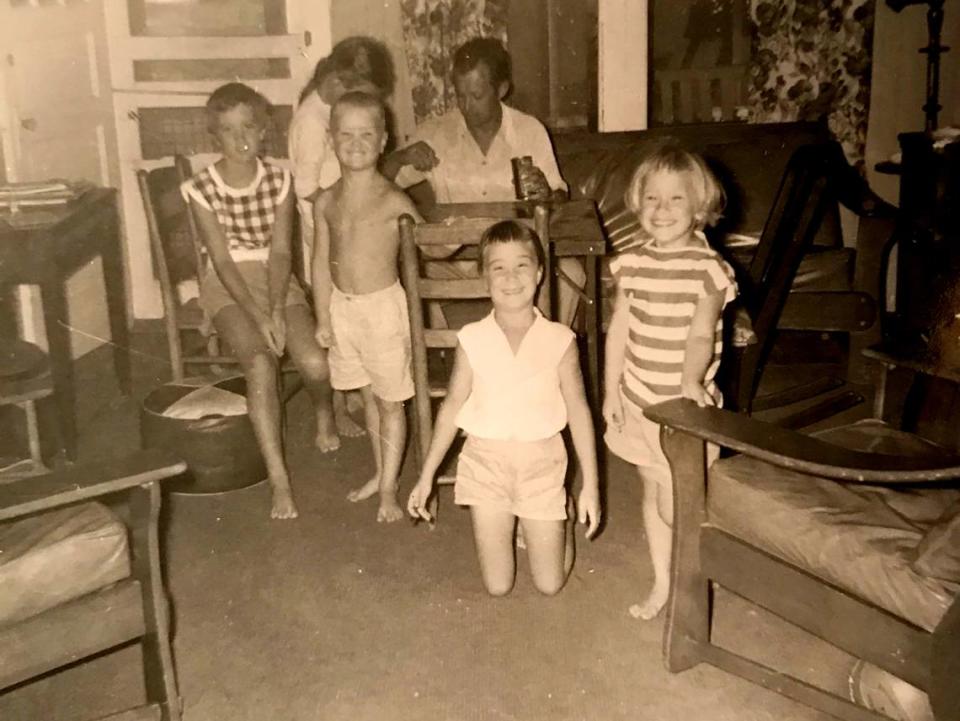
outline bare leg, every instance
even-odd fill
[[[369,385],[360,389],[364,402],[364,411],[367,434],[370,440],[375,463],[375,472],[372,478],[361,486],[350,491],[347,496],[348,501],[357,502],[368,499],[379,491],[382,468],[382,446],[380,438],[380,415],[376,399]]]
[[[281,412],[278,383],[278,362],[244,311],[238,305],[231,305],[221,310],[214,319],[217,332],[234,350],[240,362],[247,384],[247,397],[249,413],[254,432],[266,465],[272,492],[271,517],[280,519],[293,518],[298,515],[293,498],[283,454],[281,434]]]
[[[315,446],[325,453],[337,450],[341,446],[334,418],[334,406],[333,393],[329,380],[329,368],[325,350],[317,344],[314,335],[314,322],[310,310],[305,306],[299,305],[286,308],[287,336],[287,348],[294,363],[298,369],[314,404],[317,427],[315,439]]]
[[[333,407],[337,433],[342,436],[351,437],[358,437],[365,434],[365,429],[351,417],[351,412],[358,410],[362,407],[362,399],[353,391],[343,391],[333,390]],[[350,402],[355,396],[358,400],[355,404]]]
[[[513,538],[516,519],[514,515],[505,511],[478,506],[470,506],[474,536],[483,582],[488,593],[493,596],[505,596],[512,590],[516,573]]]
[[[650,620],[659,614],[668,600],[672,541],[672,488],[669,484],[669,475],[664,483],[658,483],[655,473],[638,469],[644,485],[643,494],[643,515],[649,550],[654,572],[654,581],[653,586],[646,600],[640,604],[638,616],[644,620]]]
[[[565,538],[565,521],[560,520],[552,521],[537,520],[521,518],[520,524],[524,531],[533,582],[538,591],[546,595],[553,595],[560,591],[566,580],[568,571]],[[569,566],[573,566],[571,557]]]
[[[380,420],[380,432],[381,464],[379,490],[380,502],[376,521],[390,523],[403,518],[404,514],[397,500],[398,479],[406,438],[406,418],[402,401],[389,401],[376,397]]]

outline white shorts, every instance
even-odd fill
[[[405,401],[414,395],[414,387],[411,368],[411,343],[406,294],[398,282],[386,288],[367,294],[356,295],[343,293],[334,286],[331,297],[330,308],[333,339],[329,354],[331,385],[337,390],[350,390],[370,385],[375,396],[387,401]]]

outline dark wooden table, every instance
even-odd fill
[[[76,392],[70,345],[70,330],[66,294],[66,281],[79,269],[97,257],[101,258],[116,372],[122,392],[129,394],[131,380],[127,312],[122,249],[118,218],[116,190],[110,188],[95,188],[87,191],[79,198],[65,205],[22,209],[14,216],[7,212],[0,213],[0,285],[23,284],[39,286],[48,343],[55,396],[66,454],[69,459],[76,459],[77,433],[75,408]]]
[[[594,202],[588,198],[561,202],[550,202],[549,238],[556,258],[574,257],[583,259],[587,279],[581,297],[584,323],[583,328],[586,343],[590,399],[599,410],[602,397],[601,335],[600,260],[606,253],[606,241]],[[438,204],[422,211],[426,220],[433,222],[455,217],[488,217],[498,219],[514,217],[532,217],[533,205],[529,202],[498,202],[494,203],[472,203]],[[552,317],[556,317],[556,292],[551,299]]]

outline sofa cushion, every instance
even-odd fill
[[[0,611],[0,627],[22,620],[126,578],[131,574],[126,526],[102,504],[90,502],[51,511],[0,524]]]
[[[960,500],[950,506],[929,529],[917,547],[912,567],[921,574],[960,585]]]
[[[914,566],[916,550],[932,520],[960,498],[960,491],[944,487],[902,491],[868,484],[841,483],[784,469],[741,455],[716,462],[711,468],[708,504],[711,523],[728,532],[928,630],[932,630],[955,598],[958,586],[918,571]],[[912,435],[891,429],[878,421],[870,420],[821,433],[823,439],[846,447],[882,453],[915,454],[930,452],[933,446]]]

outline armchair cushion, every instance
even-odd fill
[[[126,527],[114,514],[100,503],[88,502],[0,523],[0,609],[0,627],[28,618],[128,577],[131,571]]]
[[[935,627],[956,596],[957,586],[918,569],[914,560],[917,549],[932,521],[960,498],[960,491],[944,488],[928,488],[921,491],[897,491],[865,484],[844,484],[772,466],[742,454],[716,462],[710,470],[709,515],[712,524],[795,565],[810,569],[814,574],[930,631]],[[920,454],[932,447],[916,437],[890,428],[877,421],[870,420],[820,433],[822,440],[856,450],[905,455]]]
[[[927,532],[917,547],[913,568],[921,574],[955,584],[960,584],[960,500],[948,507]]]

